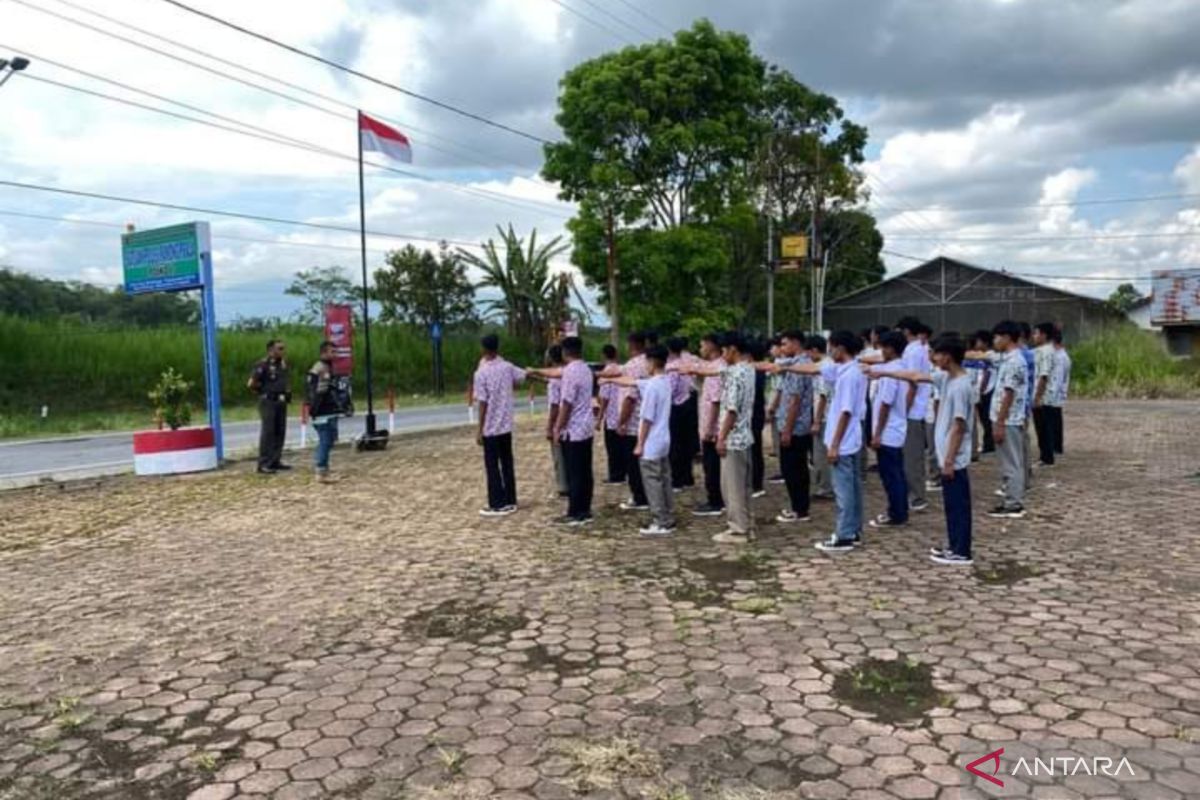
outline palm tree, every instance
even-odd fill
[[[569,247],[558,236],[539,247],[536,229],[532,231],[527,247],[510,224],[506,229],[496,226],[505,252],[500,252],[495,241],[490,239],[482,245],[483,257],[460,249],[459,254],[466,263],[479,269],[484,275],[475,288],[492,288],[499,291],[501,297],[485,302],[485,316],[495,318],[504,316],[509,336],[542,343],[549,342],[551,332],[574,314],[569,301],[573,294],[583,307],[586,319],[587,306],[570,273],[551,274],[550,261],[566,251]]]

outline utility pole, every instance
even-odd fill
[[[767,285],[767,336],[774,336],[775,332],[774,317],[775,291],[775,266],[773,248],[774,231],[773,226],[773,217],[768,209],[767,221],[766,257]]]
[[[607,269],[610,327],[610,340],[614,347],[619,347],[620,341],[620,319],[618,297],[618,270],[616,256],[616,250],[613,213],[610,208],[607,213],[606,225],[607,241]]]
[[[820,235],[822,205],[823,201],[821,175],[821,142],[818,135],[816,142],[816,168],[814,174],[814,187],[811,220],[812,233],[811,246],[811,266],[813,271],[812,292],[812,315],[814,330],[819,333],[823,330],[823,309],[824,267],[827,263],[827,258],[823,252]]]

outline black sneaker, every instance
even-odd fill
[[[602,485],[610,486],[623,485],[627,483],[625,479],[619,480],[606,480],[602,482]]]
[[[719,516],[724,513],[724,508],[706,504],[695,507],[692,511],[692,515],[699,517],[714,517]]]
[[[941,557],[952,552],[948,548],[932,547],[928,549],[930,556],[934,558]]]
[[[291,465],[280,463],[272,465],[272,469],[279,471],[290,471],[294,469]]]
[[[958,566],[972,566],[973,560],[969,557],[946,551],[939,555],[931,555],[931,561],[939,565]]]
[[[994,518],[1021,519],[1026,516],[1026,511],[1023,506],[1019,506],[1009,507],[1001,504],[987,512],[988,516]]]
[[[908,522],[898,522],[892,521],[890,517],[886,514],[881,514],[876,517],[868,521],[868,525],[873,528],[896,528],[907,527]]]
[[[916,512],[923,512],[929,509],[929,503],[924,500],[917,500],[910,503],[910,510]]]
[[[853,551],[861,542],[860,537],[855,537],[851,539],[840,539],[834,534],[827,539],[816,543],[815,548],[821,551],[839,553]]]
[[[257,468],[257,473],[263,475],[272,475],[277,474],[277,470],[274,468],[262,467]]]

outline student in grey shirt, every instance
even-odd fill
[[[971,379],[962,366],[966,351],[965,343],[956,336],[941,336],[932,344],[933,360],[939,370],[932,376],[919,371],[892,372],[887,374],[917,383],[932,382],[937,389],[940,399],[934,430],[934,438],[945,511],[948,547],[931,549],[931,560],[941,565],[960,566],[971,565],[972,519],[970,484],[968,471],[971,463],[976,391]]]
[[[1026,436],[1028,370],[1024,356],[1019,347],[1020,327],[1013,321],[1005,321],[996,325],[993,331],[995,348],[1002,356],[999,365],[996,388],[992,397],[991,419],[993,423],[993,438],[999,450],[1004,500],[989,512],[989,516],[1005,518],[1021,518],[1025,516],[1024,501],[1026,485],[1026,448],[1028,444]]]

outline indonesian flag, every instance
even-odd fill
[[[412,163],[412,153],[410,143],[406,136],[393,128],[359,112],[359,126],[362,150],[381,152],[392,159],[407,163]]]

